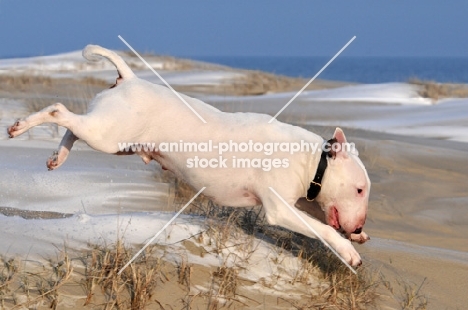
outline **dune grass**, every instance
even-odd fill
[[[86,77],[77,79],[65,78],[52,78],[48,76],[35,75],[31,74],[20,73],[16,74],[0,75],[0,96],[6,98],[11,98],[25,102],[26,106],[30,113],[36,112],[52,104],[59,102],[65,105],[71,111],[77,114],[82,114],[86,113],[88,104],[95,95],[111,85],[105,81],[90,77]]]
[[[447,98],[468,98],[468,86],[465,84],[440,83],[433,81],[421,80],[417,78],[412,78],[407,81],[411,84],[414,84],[420,86],[419,94],[423,97],[432,99],[436,101],[440,99]]]

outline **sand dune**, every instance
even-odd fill
[[[468,103],[466,99],[447,99],[436,102],[419,97],[416,86],[405,84],[359,85],[336,88],[337,84],[329,83],[334,89],[307,91],[285,110],[278,119],[300,125],[329,138],[335,126],[343,126],[349,140],[356,142],[361,157],[368,170],[372,183],[369,214],[365,229],[372,239],[358,248],[364,258],[364,264],[381,269],[390,281],[403,278],[417,284],[424,283],[423,289],[429,300],[431,309],[464,308],[468,300],[468,244],[465,239],[468,234],[468,129]],[[0,253],[42,255],[55,249],[65,236],[74,247],[84,246],[89,241],[115,237],[125,221],[128,241],[139,244],[151,237],[155,226],[161,226],[168,217],[163,211],[174,211],[172,185],[163,178],[161,170],[153,165],[145,166],[138,157],[119,157],[98,153],[83,144],[77,144],[66,164],[57,171],[48,172],[44,162],[58,144],[63,131],[45,125],[17,140],[7,140],[5,128],[17,118],[29,113],[30,107],[22,96],[13,99],[16,90],[11,89],[6,99],[0,99],[0,158],[2,173],[0,177],[0,233]],[[174,61],[165,75],[170,83],[189,89],[192,94],[227,112],[258,112],[273,115],[293,96],[294,92],[248,96],[221,95],[225,85],[244,78],[244,73],[223,68],[205,68],[197,62],[186,68]],[[115,79],[115,72],[105,67],[86,66],[77,53],[21,60],[0,60],[2,72],[48,72],[52,77],[95,76],[110,80]],[[182,228],[177,238],[184,238],[200,229],[189,217],[180,219]],[[211,85],[219,90],[206,94],[200,93],[200,85]],[[45,96],[55,93],[53,85],[37,96]],[[398,307],[390,297],[383,301],[386,307]],[[154,66],[168,68],[162,60],[153,60]],[[142,75],[154,80],[152,75],[142,71]]]

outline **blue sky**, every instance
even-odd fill
[[[82,49],[87,44],[92,43],[115,49],[127,49],[116,35],[121,35],[138,50],[178,56],[331,56],[353,36],[358,37],[343,55],[356,56],[468,56],[468,0],[438,1],[434,0],[396,1],[352,1],[348,0],[326,1],[287,1],[271,0],[249,1],[14,1],[0,1],[0,57],[44,55]]]

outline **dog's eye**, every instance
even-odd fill
[[[359,188],[357,190],[358,195],[359,194],[361,194],[363,190]]]

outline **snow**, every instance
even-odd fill
[[[7,217],[0,214],[0,223],[3,237],[0,241],[1,249],[7,249],[9,254],[29,254],[33,256],[37,253],[53,253],[58,249],[63,249],[64,244],[69,248],[86,248],[87,243],[96,244],[108,244],[114,242],[120,237],[129,244],[144,244],[149,238],[148,233],[154,231],[154,235],[173,215],[166,213],[149,213],[137,212],[139,213],[94,215],[79,213],[69,218],[55,219],[24,219],[20,217]],[[193,218],[181,215],[174,225],[166,230],[162,237],[155,241],[160,244],[174,243],[187,238],[200,232],[201,226],[193,223]]]
[[[58,72],[91,72],[103,70],[115,70],[115,67],[107,61],[93,62],[88,61],[82,57],[82,50],[54,55],[32,57],[26,58],[20,58],[4,59],[0,60],[0,72],[10,72],[17,73],[26,72],[29,74],[32,72],[37,74],[46,75],[51,75]],[[155,69],[162,69],[164,64],[162,61],[150,61],[147,62]],[[128,58],[128,63],[133,65],[134,63],[142,66],[140,59]]]
[[[367,107],[367,114],[362,116],[355,116],[351,119],[346,119],[339,122],[315,120],[308,122],[311,124],[329,126],[341,126],[402,135],[440,139],[444,139],[462,142],[468,142],[468,99],[452,99],[441,101],[434,105],[426,106],[402,105],[400,106],[396,105],[388,106],[376,105]],[[372,114],[369,118],[369,113]]]
[[[217,85],[228,82],[237,78],[242,78],[243,74],[238,73],[234,72],[224,71],[210,71],[193,70],[186,72],[162,72],[161,75],[170,85],[177,85],[181,86],[194,85]],[[157,84],[162,84],[158,77],[148,70],[136,72],[138,77],[145,79]]]
[[[414,105],[430,105],[434,103],[430,99],[419,97],[418,92],[419,86],[405,83],[383,83],[381,84],[373,84],[351,85],[336,88],[319,90],[304,91],[295,99],[304,102],[346,102],[350,103],[355,102],[363,102],[383,104]],[[245,96],[241,98],[244,100],[253,102],[271,100],[285,100],[285,103],[297,94],[297,92],[285,92],[281,93],[271,93],[260,96]],[[219,101],[233,101],[237,97],[227,96],[205,96],[206,100]]]
[[[90,77],[99,78],[110,82],[114,82],[116,78],[116,71],[114,66],[109,62],[105,60],[97,62],[90,62],[83,58],[81,50],[72,52],[59,54],[55,55],[24,58],[4,59],[0,60],[0,74],[20,74],[22,73],[44,75],[58,78],[63,77],[73,78],[82,77]],[[154,69],[171,85],[217,85],[224,82],[228,82],[234,79],[243,77],[243,74],[224,70],[217,71],[196,69],[172,70],[170,69],[177,66],[173,62],[160,60],[152,57],[145,57],[146,62]],[[146,66],[139,58],[126,56],[125,59],[128,64],[131,65],[137,75],[154,83],[163,84],[161,80],[149,70]]]
[[[316,100],[323,101],[346,101],[373,102],[395,104],[413,104],[428,105],[432,104],[432,100],[425,98],[421,98],[418,94],[418,86],[405,83],[386,83],[382,84],[370,84],[347,86],[334,89],[330,89],[314,91],[310,91],[304,94],[303,100],[308,101]]]

